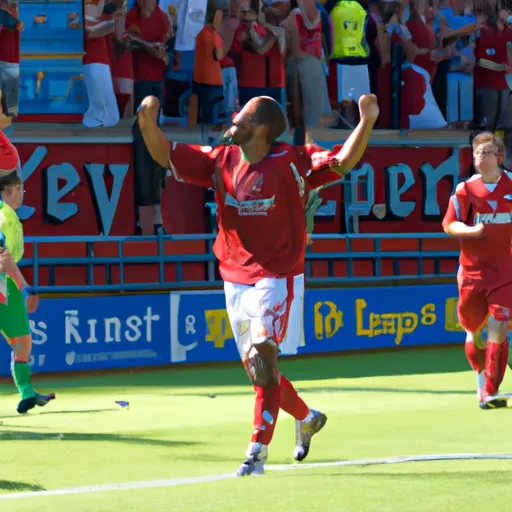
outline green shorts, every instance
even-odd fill
[[[14,338],[21,337],[31,333],[25,302],[22,292],[18,288],[14,281],[9,276],[7,282],[8,304],[0,304],[0,331],[7,340]]]

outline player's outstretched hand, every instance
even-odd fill
[[[138,117],[140,122],[146,124],[157,124],[157,120],[159,113],[160,105],[159,101],[156,97],[152,96],[147,96],[142,102],[139,108]]]
[[[376,121],[379,115],[380,110],[379,109],[377,96],[373,94],[366,94],[361,96],[359,100],[359,104],[360,118],[369,120]]]

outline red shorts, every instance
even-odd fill
[[[488,287],[484,281],[465,276],[460,270],[457,277],[459,293],[457,310],[459,321],[461,325],[465,330],[473,333],[483,328],[491,314],[499,321],[509,321],[509,313],[512,308],[512,281],[506,282],[498,286]]]

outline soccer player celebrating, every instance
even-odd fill
[[[357,164],[366,148],[370,134],[379,113],[376,96],[366,95],[360,98],[361,121],[339,152],[334,154],[316,147],[296,147],[276,141],[286,131],[286,117],[280,105],[269,97],[253,98],[236,117],[225,138],[229,143],[208,151],[202,151],[186,144],[170,144],[156,123],[160,104],[155,97],[145,97],[138,115],[141,131],[150,154],[157,163],[171,169],[176,179],[205,187],[214,187],[219,231],[214,248],[225,285],[226,307],[239,352],[256,394],[252,438],[244,461],[237,472],[239,476],[262,473],[280,407],[302,422],[302,450],[295,458],[303,459],[307,454],[311,437],[324,426],[326,416],[307,407],[288,380],[279,373],[277,363],[278,347],[286,335],[294,292],[294,279],[304,261],[307,237],[305,215],[305,205],[309,190],[307,179],[309,173],[331,173],[346,174]]]
[[[37,406],[43,406],[56,397],[54,394],[40,395],[32,387],[29,361],[31,353],[32,341],[27,311],[31,313],[36,310],[38,303],[37,295],[26,293],[27,284],[17,265],[23,254],[23,228],[14,210],[20,206],[22,194],[20,177],[17,175],[18,155],[17,151],[0,129],[0,236],[2,243],[0,249],[0,331],[13,349],[12,375],[21,397],[17,410],[20,415]],[[10,119],[0,110],[0,128],[10,125]]]
[[[467,333],[465,348],[468,361],[477,374],[478,390],[481,409],[506,407],[507,401],[492,398],[497,394],[507,366],[508,351],[507,332],[510,310],[512,306],[512,215],[511,211],[512,189],[512,173],[502,169],[504,154],[504,142],[491,133],[485,132],[476,136],[472,142],[474,165],[478,173],[467,181],[458,185],[455,193],[451,198],[443,223],[444,231],[449,235],[460,239],[461,249],[458,283],[459,292],[458,311],[459,322]],[[482,337],[482,330],[487,327],[487,344]]]

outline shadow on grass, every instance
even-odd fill
[[[350,393],[354,392],[357,393],[361,392],[368,393],[390,393],[409,394],[432,395],[475,395],[475,391],[471,390],[435,390],[425,389],[403,388],[346,387],[336,387],[316,388],[305,388],[295,387],[299,393]],[[219,397],[242,396],[253,396],[254,392],[252,388],[248,388],[247,391],[222,391],[217,392],[212,390],[211,394],[197,394],[192,391],[189,393],[163,393],[162,396],[185,397],[200,397],[212,399]]]
[[[203,443],[196,442],[163,440],[133,437],[115,434],[89,433],[72,433],[68,432],[58,433],[45,433],[25,431],[6,431],[0,429],[0,443],[6,441],[37,441],[48,440],[66,442],[64,441],[111,442],[151,446],[166,447],[195,446]]]
[[[281,371],[292,381],[314,381],[341,378],[345,379],[371,377],[451,373],[471,370],[465,358],[463,347],[437,347],[426,349],[409,349],[399,348],[384,352],[349,354],[330,354],[325,356],[294,359],[283,358],[280,362]],[[108,388],[117,387],[123,390],[135,387],[196,387],[249,385],[249,381],[240,363],[218,364],[199,367],[178,365],[164,369],[142,370],[84,375],[68,374],[58,378],[54,376],[36,375],[36,381],[40,387],[57,391],[62,388],[71,388],[73,393],[88,393],[91,388]],[[5,384],[0,386],[0,394],[13,394],[13,386]]]
[[[0,480],[0,490],[3,490],[13,492],[41,491],[45,491],[45,488],[38,485],[26,483],[27,482],[20,482],[4,480]]]
[[[99,409],[83,410],[48,410],[40,411],[36,409],[35,415],[39,416],[42,415],[72,415],[95,414],[120,410],[120,407],[112,407],[110,408]],[[0,416],[0,421],[2,420],[20,418],[28,418],[33,416],[30,412],[25,415],[20,415]]]

